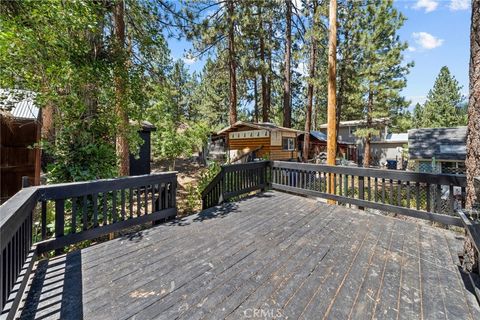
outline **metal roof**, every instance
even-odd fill
[[[466,159],[466,149],[467,127],[451,127],[449,128],[434,128],[414,129],[408,131],[408,139],[409,155],[410,159],[431,159],[434,157],[438,160],[459,160],[461,161]]]
[[[294,132],[298,134],[303,133],[303,131],[290,128],[282,127],[269,122],[254,123],[252,122],[237,121],[237,122],[221,130],[216,134],[220,134],[219,135],[225,134],[237,128],[238,127],[244,126],[249,127],[253,129],[262,129],[270,131],[285,131]]]
[[[24,90],[12,89],[0,89],[0,109],[9,112],[14,118],[21,119],[28,119],[37,120],[39,115],[39,108],[35,104],[34,100],[37,95],[33,92]]]
[[[340,127],[360,126],[362,126],[366,125],[367,121],[363,119],[358,120],[340,121],[339,126]],[[372,121],[372,125],[386,124],[390,124],[390,119],[387,117],[383,118],[373,118]],[[328,124],[326,123],[319,126],[321,128],[327,128]]]

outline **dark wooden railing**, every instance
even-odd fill
[[[261,161],[242,164],[226,165],[221,167],[221,170],[202,192],[202,207],[205,209],[215,206],[229,199],[249,193],[258,190],[263,190],[267,187],[268,175],[270,163],[269,161]]]
[[[21,294],[15,294],[23,292],[28,280],[28,276],[32,268],[36,253],[35,246],[32,246],[32,238],[33,212],[37,203],[38,195],[36,188],[28,188],[22,190],[15,195],[0,206],[0,311],[6,309],[15,311],[19,303]],[[4,312],[0,312],[1,319]]]
[[[0,207],[0,311],[0,319],[12,317],[17,307],[24,289],[36,255],[53,250],[60,252],[67,246],[87,240],[91,240],[136,225],[152,222],[162,221],[176,216],[176,172],[102,180],[25,188],[11,198]],[[39,217],[38,231],[33,224],[33,216],[38,211]],[[37,203],[41,209],[36,211]]]
[[[274,189],[333,200],[341,203],[355,205],[361,208],[370,208],[438,222],[450,225],[462,226],[461,220],[455,215],[455,211],[464,207],[466,180],[465,176],[449,174],[432,174],[412,172],[354,167],[320,165],[274,161],[272,168],[272,185]],[[328,179],[333,179],[333,193],[327,193],[327,183]]]

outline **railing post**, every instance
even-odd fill
[[[55,201],[55,238],[57,239],[64,236],[64,199],[59,199]],[[59,254],[63,253],[63,249],[57,249],[56,251],[55,249],[55,254]]]
[[[223,203],[224,199],[225,189],[226,191],[225,173],[224,167],[222,165],[220,173],[220,179],[219,183],[220,189],[220,193],[218,201],[218,205],[219,204]]]
[[[30,186],[28,176],[22,176],[22,188],[28,187]]]
[[[360,200],[364,200],[364,176],[360,176],[358,177],[359,189],[359,198]],[[364,208],[363,206],[359,206],[360,211],[361,210],[364,210]]]

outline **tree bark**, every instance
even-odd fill
[[[259,40],[260,44],[260,60],[262,65],[261,68],[261,84],[262,106],[262,122],[268,122],[269,118],[268,100],[268,96],[267,83],[265,66],[266,62],[265,57],[265,41],[263,33],[263,23],[261,7],[259,9],[259,34],[260,36]]]
[[[337,148],[336,133],[336,57],[337,35],[337,0],[330,0],[329,15],[329,36],[328,59],[328,108],[327,115],[328,119],[327,144],[327,165],[335,165],[335,161]]]
[[[468,209],[476,202],[480,202],[480,199],[476,199],[474,184],[474,177],[480,176],[480,1],[472,1],[471,31],[470,38],[470,55],[469,78],[469,95],[468,116],[467,139],[467,150],[466,165],[467,185],[466,189],[467,193],[466,205]]]
[[[365,167],[369,167],[370,165],[371,151],[371,134],[369,131],[365,139],[364,149],[364,153],[363,166]],[[371,88],[369,91],[368,97],[367,110],[367,117],[366,126],[369,130],[372,126],[372,121],[373,99],[373,92]]]
[[[258,122],[259,120],[259,114],[258,95],[258,90],[257,79],[257,75],[255,75],[254,80],[254,118],[254,122]]]
[[[128,115],[126,111],[125,100],[125,87],[126,63],[124,46],[125,44],[125,25],[124,16],[125,14],[124,1],[120,0],[115,3],[113,16],[114,20],[115,43],[114,54],[116,60],[116,64],[114,80],[115,90],[115,110],[119,123],[116,139],[116,151],[119,164],[119,175],[124,176],[129,175],[129,147],[127,138],[129,122]]]
[[[305,127],[305,131],[303,147],[303,161],[308,161],[309,152],[310,146],[310,136],[312,117],[312,112],[314,100],[314,91],[315,89],[313,81],[315,77],[316,59],[316,38],[314,33],[312,33],[310,47],[309,75],[310,80],[308,84],[307,95],[307,105]],[[317,8],[317,1],[313,1],[313,22],[315,25],[315,20]]]
[[[228,6],[229,26],[228,38],[229,54],[229,65],[230,87],[230,97],[229,120],[230,124],[234,124],[237,120],[237,93],[236,86],[237,88],[236,69],[236,62],[234,38],[234,5],[233,0],[229,0],[227,6]]]
[[[341,119],[342,108],[344,104],[345,99],[344,94],[345,96],[346,69],[346,65],[350,62],[348,58],[349,53],[348,42],[349,33],[346,29],[344,37],[344,42],[348,43],[343,44],[345,49],[342,55],[342,61],[340,66],[339,75],[339,83],[338,96],[336,110],[336,138],[338,142],[339,127]]]
[[[285,50],[284,63],[285,67],[284,72],[284,86],[283,105],[284,113],[283,126],[289,128],[291,127],[291,94],[290,90],[291,86],[291,38],[292,2],[292,0],[286,0],[286,20],[285,43]]]

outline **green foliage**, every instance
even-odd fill
[[[155,96],[157,102],[148,109],[149,120],[157,127],[156,131],[152,132],[152,145],[154,155],[162,159],[167,159],[172,161],[181,156],[189,156],[194,152],[200,151],[207,139],[209,132],[209,128],[206,122],[200,120],[194,121],[188,121],[182,112],[178,108],[178,98],[177,93],[172,86],[160,87]]]
[[[461,93],[462,87],[450,72],[447,66],[443,66],[435,81],[433,88],[429,91],[426,102],[423,106],[417,105],[415,108],[416,117],[415,128],[426,128],[449,127],[466,125],[467,121],[466,112],[466,107],[461,103],[465,100]]]
[[[113,76],[118,70],[118,64],[128,59],[128,68],[121,68],[125,89],[122,104],[129,119],[136,121],[142,119],[143,109],[150,100],[151,82],[163,75],[169,61],[169,52],[162,34],[161,22],[163,18],[149,1],[126,1],[126,24],[127,36],[133,48],[129,53],[123,52],[121,56],[115,53],[113,48],[111,3],[100,1],[59,1],[36,1],[29,0],[20,2],[1,2],[0,13],[0,87],[26,89],[37,93],[36,104],[42,108],[52,110],[54,123],[51,137],[44,141],[46,159],[52,159],[46,168],[50,182],[62,182],[111,177],[116,175],[115,137],[119,132],[121,119],[117,118],[115,110],[115,88]],[[133,126],[126,130],[131,152],[136,153],[140,141],[137,131],[138,127]]]
[[[199,177],[198,186],[199,193],[201,193],[221,170],[221,168],[220,164],[216,162],[211,162],[208,167],[202,172],[201,173]]]

